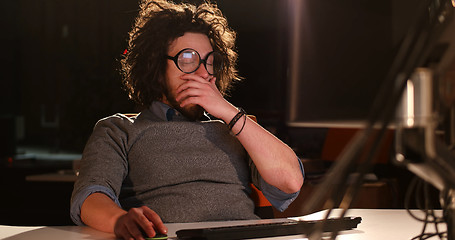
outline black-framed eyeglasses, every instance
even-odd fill
[[[188,74],[197,71],[202,63],[207,71],[210,75],[214,75],[222,69],[222,57],[220,53],[213,51],[207,54],[207,55],[203,60],[197,51],[193,49],[189,48],[185,48],[179,52],[173,57],[167,56],[168,59],[173,60],[178,69],[183,72]]]

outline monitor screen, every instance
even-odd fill
[[[289,32],[289,72],[287,122],[288,126],[321,127],[357,127],[365,125],[368,117],[372,110],[372,106],[386,77],[406,34],[419,18],[422,7],[432,3],[426,0],[414,0],[362,1],[358,0],[350,1],[310,1],[288,0]]]

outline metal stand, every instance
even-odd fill
[[[443,206],[444,218],[447,225],[447,235],[449,240],[455,240],[454,228],[455,200],[455,157],[450,150],[448,146],[435,136],[437,122],[433,107],[433,72],[427,68],[419,68],[408,81],[399,110],[396,133],[396,160],[398,164],[402,165],[422,179],[431,184],[441,192],[441,206]]]

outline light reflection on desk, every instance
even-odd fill
[[[5,240],[48,240],[67,240],[76,239],[83,240],[87,239],[98,240],[103,240],[116,239],[114,235],[112,234],[101,232],[88,227],[70,226],[54,226],[32,227],[26,227],[6,226],[2,225],[0,228],[0,239]]]

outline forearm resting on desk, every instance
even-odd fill
[[[86,199],[82,205],[81,210],[81,219],[85,224],[94,228],[105,232],[109,232],[113,233],[115,224],[119,217],[127,213],[126,211],[122,209],[106,195],[102,193],[93,193]]]
[[[81,210],[81,218],[83,222],[89,226],[101,231],[115,233],[116,236],[126,239],[144,239],[143,232],[149,237],[153,237],[158,232],[166,234],[167,230],[159,216],[152,210],[146,206],[130,209],[128,212],[122,209],[113,201],[109,197],[102,193],[93,193],[83,203]]]

